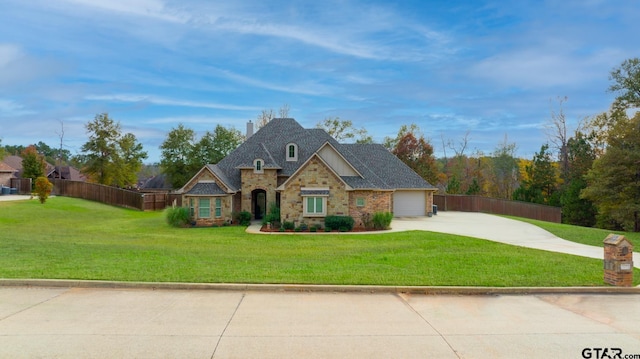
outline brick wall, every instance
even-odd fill
[[[392,212],[392,192],[388,191],[368,191],[358,190],[349,192],[349,215],[353,217],[355,222],[354,226],[357,228],[364,228],[363,215],[372,215],[377,212]],[[364,199],[364,206],[357,206],[357,201],[358,197]]]

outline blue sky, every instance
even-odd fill
[[[337,116],[367,129],[376,141],[395,135],[402,124],[416,123],[442,156],[442,138],[458,143],[469,131],[467,152],[491,153],[505,138],[517,144],[517,155],[530,158],[547,140],[544,127],[560,95],[569,97],[563,107],[572,130],[581,119],[607,110],[615,94],[607,93],[609,71],[626,59],[640,56],[640,3],[634,0],[606,1],[332,1],[84,0],[0,0],[0,136],[3,144],[28,144],[40,141],[57,147],[63,121],[65,146],[75,154],[87,139],[84,125],[103,111],[122,124],[123,132],[133,132],[149,154],[149,162],[159,161],[159,146],[171,129],[181,123],[201,134],[219,124],[244,131],[247,120],[255,120],[262,110],[290,106],[290,115],[306,127],[313,127],[324,118]]]

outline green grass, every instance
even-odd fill
[[[605,229],[591,228],[555,223],[523,218],[505,216],[510,218],[530,223],[542,228],[555,235],[561,238],[578,243],[601,247],[603,247],[603,242],[607,235],[612,233],[624,235],[628,240],[634,244],[634,247],[640,249],[640,233],[636,232],[626,232],[606,230]]]
[[[134,281],[339,284],[501,286],[603,286],[602,260],[598,260],[517,247],[467,237],[419,231],[400,233],[351,235],[327,234],[316,235],[246,234],[243,227],[197,228],[180,229],[169,226],[160,212],[142,212],[117,208],[72,198],[54,197],[42,205],[36,201],[0,202],[0,278],[41,278]],[[636,284],[640,284],[640,271],[636,270]]]

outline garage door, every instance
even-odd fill
[[[394,216],[400,217],[403,216],[425,216],[425,191],[396,191],[394,194]]]

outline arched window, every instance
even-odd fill
[[[286,160],[289,161],[297,161],[298,159],[298,148],[296,144],[294,143],[288,143],[286,147]]]
[[[263,173],[264,171],[264,167],[263,169],[264,163],[262,159],[255,159],[254,162],[254,173]]]

